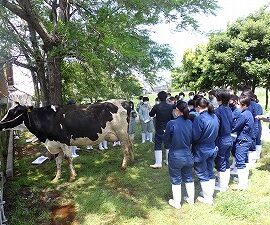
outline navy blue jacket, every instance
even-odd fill
[[[219,129],[218,136],[221,137],[230,136],[230,135],[232,131],[233,121],[233,117],[232,112],[229,106],[220,105],[215,111],[216,116],[218,117],[219,123]]]
[[[234,125],[232,133],[233,132],[237,132],[237,140],[238,142],[242,141],[247,142],[252,142],[253,136],[254,119],[252,113],[248,110],[243,110],[240,115],[236,121],[236,122]]]
[[[150,117],[154,117],[156,114],[155,126],[156,130],[165,130],[168,122],[173,119],[173,114],[172,114],[174,106],[169,104],[164,101],[160,103],[156,105],[155,105],[149,113]]]
[[[193,126],[193,142],[192,151],[194,155],[194,160],[195,162],[199,162],[204,160],[210,157],[214,157],[214,155],[217,151],[215,142],[218,135],[219,125],[218,119],[216,115],[214,114],[209,114],[208,111],[203,111],[205,112],[200,113],[200,115],[194,119]]]
[[[192,136],[192,122],[188,119],[186,120],[181,116],[173,120],[169,121],[167,124],[166,129],[164,135],[164,140],[170,147],[170,151],[178,151],[178,150],[191,152]]]

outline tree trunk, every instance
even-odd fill
[[[41,61],[40,63],[37,63],[37,76],[40,86],[40,90],[42,106],[45,106],[50,104],[49,92],[48,88],[48,84],[46,79],[46,75],[44,65]]]
[[[269,98],[268,94],[269,88],[269,84],[266,88],[266,97],[265,110],[267,110],[268,106]]]
[[[47,61],[47,65],[49,82],[49,90],[50,104],[62,104],[62,79],[60,69],[62,58],[58,57],[50,57],[49,55],[46,61]]]

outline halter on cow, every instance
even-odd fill
[[[65,105],[61,106],[57,105],[53,105],[39,108],[28,107],[19,104],[9,110],[0,122],[0,130],[14,127],[24,123],[28,130],[36,136],[40,141],[44,143],[49,152],[53,154],[59,154],[56,158],[57,172],[54,181],[57,181],[61,175],[61,166],[64,154],[67,156],[71,172],[71,180],[75,179],[76,175],[72,161],[71,152],[69,146],[83,146],[97,144],[102,141],[105,140],[112,142],[117,140],[121,141],[121,146],[124,156],[121,168],[125,169],[129,161],[133,161],[134,157],[132,145],[129,138],[128,131],[128,117],[130,110],[128,102],[121,100],[114,100],[110,101],[88,105]]]

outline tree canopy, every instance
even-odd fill
[[[156,72],[160,69],[167,69],[172,67],[173,56],[168,46],[155,43],[150,37],[150,27],[161,22],[174,22],[179,30],[190,27],[197,28],[198,24],[194,17],[198,13],[213,13],[217,7],[216,0],[196,0],[192,1],[186,0],[174,0],[162,1],[146,0],[142,1],[136,0],[93,0],[89,1],[81,0],[76,1],[64,0],[23,0],[17,1],[0,0],[0,61],[10,61],[19,66],[25,67],[31,71],[37,94],[40,94],[43,104],[54,103],[62,103],[63,98],[72,96],[72,81],[75,89],[80,94],[80,98],[96,99],[109,97],[113,94],[129,94],[133,91],[138,91],[140,88],[134,74],[142,74],[150,81],[154,82]],[[116,91],[104,92],[104,84],[110,84]],[[132,82],[132,88],[128,86],[127,82]],[[83,91],[88,88],[89,92]]]
[[[256,87],[261,86],[269,89],[270,83],[270,29],[270,14],[266,9],[262,9],[244,18],[240,18],[235,22],[228,25],[225,31],[210,34],[208,43],[204,46],[197,46],[195,50],[189,49],[184,54],[181,66],[172,73],[173,79],[176,86],[184,85],[195,90],[205,89],[208,90],[217,87],[230,87],[235,90],[239,90],[245,88],[250,88],[254,91]]]

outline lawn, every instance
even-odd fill
[[[167,204],[168,200],[171,196],[171,192],[167,168],[166,166],[159,170],[153,170],[149,166],[153,161],[153,144],[140,144],[139,126],[137,126],[135,145],[135,162],[124,171],[119,170],[118,166],[121,164],[122,154],[119,147],[114,147],[110,144],[110,149],[102,152],[82,150],[78,151],[79,156],[74,161],[78,176],[74,182],[69,182],[69,171],[66,161],[63,166],[63,178],[56,184],[49,182],[54,178],[56,167],[54,160],[48,161],[38,166],[30,164],[38,155],[41,147],[37,145],[26,145],[25,140],[28,133],[24,133],[22,138],[15,142],[16,149],[15,172],[15,178],[5,183],[5,190],[6,212],[10,225],[26,225],[71,224],[75,225],[120,224],[145,224],[150,225],[183,224],[187,225],[206,224],[210,225],[215,224],[229,225],[234,224],[242,225],[251,224],[270,224],[270,143],[264,143],[263,152],[263,157],[257,164],[256,168],[252,169],[250,179],[250,184],[247,191],[235,191],[231,189],[225,193],[215,193],[215,204],[211,206],[196,202],[194,206],[183,203],[181,210],[174,209]],[[200,190],[198,180],[195,178],[196,196]],[[235,182],[231,181],[230,187],[236,186]]]

